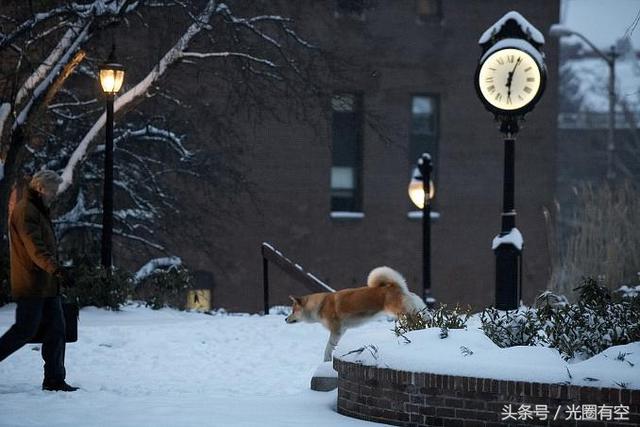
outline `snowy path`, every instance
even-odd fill
[[[79,341],[67,346],[66,362],[69,382],[83,388],[74,394],[41,392],[42,359],[30,344],[0,363],[0,426],[151,426],[353,426],[376,425],[344,417],[335,412],[336,392],[322,393],[309,391],[309,380],[321,361],[327,333],[321,326],[306,324],[286,325],[283,316],[216,315],[212,316],[168,310],[155,311],[128,305],[122,312],[116,313],[90,308],[81,311]],[[15,305],[0,307],[0,334],[13,323]],[[382,321],[366,325],[362,329],[391,328],[393,324]]]

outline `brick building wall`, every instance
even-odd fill
[[[350,83],[336,83],[335,91],[356,91],[362,95],[364,111],[376,114],[376,129],[366,125],[363,136],[363,219],[333,219],[330,214],[331,123],[322,119],[328,111],[317,111],[314,127],[293,117],[286,123],[265,119],[248,123],[240,113],[233,124],[243,138],[236,156],[225,161],[237,162],[252,195],[236,190],[226,198],[217,197],[211,183],[177,175],[170,184],[178,197],[177,212],[167,217],[159,233],[168,248],[194,270],[201,271],[212,289],[213,306],[232,310],[259,311],[262,305],[260,243],[267,241],[336,289],[363,285],[370,269],[384,264],[403,272],[414,292],[421,288],[421,221],[406,216],[412,208],[407,195],[410,163],[408,152],[412,94],[436,95],[439,106],[439,146],[436,160],[438,170],[435,209],[440,215],[432,227],[432,283],[434,296],[442,302],[468,304],[481,308],[494,302],[495,260],[490,243],[501,228],[503,144],[497,125],[477,98],[472,78],[481,52],[477,42],[483,31],[510,10],[517,10],[543,32],[558,19],[559,0],[533,2],[525,0],[443,1],[441,18],[427,21],[418,20],[414,2],[378,1],[358,19],[336,16],[334,1],[283,2],[285,8],[273,12],[293,16],[307,38],[326,50],[358,64],[358,74],[349,76]],[[524,124],[516,145],[516,196],[517,224],[525,239],[524,272],[524,299],[530,302],[535,294],[545,289],[550,269],[542,208],[553,200],[556,108],[557,43],[550,37],[545,48],[549,76],[545,95]],[[188,111],[178,108],[167,112],[190,128],[187,145],[215,155],[217,141],[211,140],[210,104],[220,98],[220,88],[212,84],[214,74],[204,63],[198,66],[179,66],[167,79],[166,88],[190,102]],[[287,295],[308,292],[279,272],[272,271],[272,304],[288,304]],[[170,43],[170,35],[148,34],[146,44]],[[120,245],[114,257],[124,259],[128,249]],[[388,138],[381,138],[377,130],[381,129]]]

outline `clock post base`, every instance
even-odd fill
[[[502,244],[495,249],[496,261],[496,277],[495,300],[495,307],[500,310],[512,310],[517,309],[520,297],[518,283],[518,278],[520,273],[519,264],[519,259],[521,255],[521,251],[511,244]]]

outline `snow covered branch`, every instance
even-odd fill
[[[0,34],[0,50],[4,49],[12,43],[18,38],[24,34],[32,30],[40,24],[58,16],[65,14],[69,14],[72,10],[68,5],[58,7],[43,13],[38,13],[17,26],[11,33],[5,34]]]
[[[98,17],[109,16],[118,16],[135,10],[139,5],[139,1],[127,0],[94,0],[93,2],[85,4],[79,4],[74,2],[48,10],[49,11],[37,13],[25,21],[17,25],[15,29],[7,34],[0,34],[0,51],[8,46],[20,37],[32,31],[37,27],[46,22],[68,16],[74,16],[86,20]]]
[[[64,236],[69,230],[80,226],[85,227],[88,219],[97,217],[102,215],[102,209],[97,207],[89,208],[86,207],[86,201],[83,192],[79,191],[75,205],[71,210],[60,216],[54,221],[56,231],[60,237]],[[154,215],[145,209],[122,209],[112,212],[115,218],[122,222],[129,220],[150,220]]]
[[[192,57],[199,58],[222,57],[238,57],[246,59],[272,67],[276,68],[278,66],[271,61],[266,59],[256,57],[245,53],[235,52],[216,52],[208,53],[186,52],[181,53],[181,57],[185,58]]]
[[[193,153],[184,146],[183,142],[184,136],[180,136],[168,130],[158,128],[152,125],[146,125],[145,127],[136,130],[128,129],[121,135],[114,140],[114,145],[129,138],[139,138],[147,140],[168,141],[169,145],[176,153],[180,155],[181,160],[187,159],[193,156]]]
[[[79,34],[85,26],[81,22],[75,24],[67,30],[56,46],[52,50],[48,56],[25,81],[16,96],[15,103],[17,106],[22,102],[29,92],[35,88],[45,77],[48,74],[52,67],[56,65],[60,59],[68,50],[72,43],[77,40]]]
[[[182,265],[182,261],[179,257],[174,256],[170,257],[166,257],[153,259],[149,261],[143,266],[138,270],[133,279],[134,285],[136,285],[151,275],[156,271],[160,269],[166,270],[166,269],[178,267]]]
[[[56,78],[66,65],[72,60],[73,56],[78,49],[80,45],[86,41],[88,36],[89,24],[87,24],[69,47],[65,53],[51,70],[46,77],[36,88],[26,106],[22,109],[13,125],[13,129],[24,124],[32,110],[36,102],[43,97]]]
[[[187,48],[194,37],[209,25],[209,21],[216,10],[216,0],[209,0],[197,18],[188,28],[176,44],[169,49],[154,68],[139,82],[132,88],[116,99],[114,106],[114,112],[120,111],[138,99],[146,95],[154,83],[162,77],[170,66],[180,59],[182,54]],[[59,194],[64,192],[72,185],[74,171],[87,154],[88,149],[104,126],[106,121],[106,117],[103,113],[82,139],[69,160],[62,174],[63,181],[59,189]]]
[[[113,234],[117,236],[141,243],[154,249],[161,251],[166,251],[165,247],[142,237],[124,232],[120,229],[113,228]],[[82,228],[100,230],[102,230],[102,224],[87,222],[79,221],[69,225],[69,228],[79,229]]]

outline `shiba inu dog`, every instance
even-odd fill
[[[332,361],[332,353],[346,329],[360,325],[382,312],[396,316],[400,314],[413,313],[424,309],[426,305],[419,296],[409,291],[405,280],[400,273],[388,267],[382,267],[374,268],[368,275],[367,286],[342,290],[334,292],[317,293],[299,297],[289,296],[293,303],[291,314],[285,319],[287,323],[294,323],[300,321],[322,323],[331,333],[324,352],[324,361]]]

